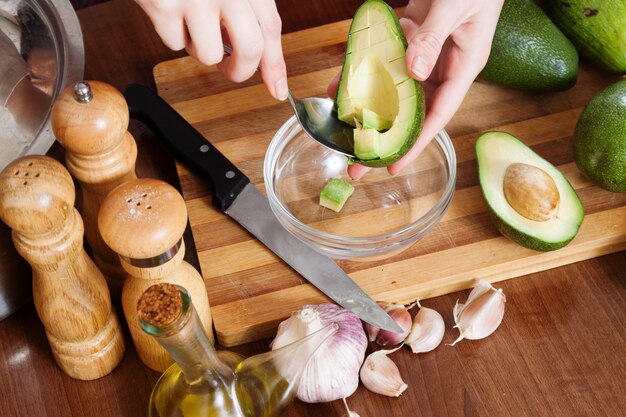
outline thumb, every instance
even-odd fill
[[[405,17],[400,21],[405,32],[408,43],[406,55],[406,61],[408,69],[413,78],[422,81],[428,79],[437,61],[443,46],[449,36],[457,25],[457,17],[453,11],[442,7],[442,2],[433,2],[432,6],[422,24],[418,23],[409,17]]]

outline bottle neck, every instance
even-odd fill
[[[181,290],[183,301],[183,310],[179,317],[170,325],[165,328],[158,328],[145,323],[141,323],[145,331],[150,334],[167,350],[183,373],[185,379],[190,385],[201,384],[209,384],[216,387],[222,384],[230,384],[233,379],[233,370],[221,361],[207,334],[197,313],[191,302],[189,295]]]

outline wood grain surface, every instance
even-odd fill
[[[339,261],[340,265],[374,300],[404,302],[428,298],[471,287],[480,279],[495,282],[626,249],[626,194],[611,193],[591,184],[573,163],[572,136],[581,108],[595,93],[616,79],[582,65],[577,86],[564,92],[543,94],[521,92],[479,82],[474,83],[461,108],[448,127],[457,155],[457,176],[456,193],[444,218],[427,236],[405,251],[386,259],[374,261]],[[213,311],[215,328],[220,344],[231,346],[271,336],[279,322],[301,304],[327,302],[327,298],[234,221],[211,207],[211,194],[206,181],[178,165],[183,194],[188,206],[192,233]],[[474,143],[480,132],[493,129],[506,131],[516,136],[561,170],[576,189],[585,207],[586,217],[579,233],[572,243],[558,251],[543,253],[523,248],[501,236],[489,218],[478,182]],[[185,57],[156,65],[154,75],[159,94],[167,101],[246,174],[259,188],[263,189],[263,157],[273,135],[292,113],[290,107],[271,98],[258,77],[237,85],[229,84],[214,67],[201,66],[193,58]],[[299,97],[325,96],[327,84],[340,71],[350,20],[330,24],[284,35],[283,40],[291,90]],[[414,171],[426,176],[430,165],[418,161],[394,180],[401,181]],[[390,188],[389,177],[382,176],[379,185]],[[312,188],[305,177],[299,186]]]
[[[400,398],[389,398],[371,393],[361,386],[347,401],[361,417],[489,417],[493,416],[512,417],[623,417],[626,394],[626,250],[616,253],[563,266],[498,283],[507,297],[504,322],[492,336],[480,341],[462,341],[456,347],[445,346],[458,336],[457,330],[453,329],[452,308],[457,300],[464,301],[469,291],[461,291],[425,300],[422,304],[441,312],[447,325],[443,345],[430,353],[415,355],[405,348],[391,355],[409,387]],[[94,381],[77,381],[64,374],[56,364],[32,301],[0,323],[0,417],[145,417],[151,390],[160,375],[142,364],[132,346],[129,332],[125,331],[127,347],[123,360],[110,375]],[[113,0],[78,12],[85,42],[86,58],[86,78],[106,81],[123,90],[131,81],[154,85],[152,67],[160,62],[183,56],[185,52],[173,52],[164,47],[145,16],[133,0]],[[318,0],[307,2],[296,0],[277,0],[285,33],[349,18],[361,0]],[[131,122],[131,131],[138,144],[137,176],[161,178],[180,188],[171,154],[142,124]],[[297,401],[285,412],[284,417],[346,416],[341,401],[322,404],[305,404]],[[556,102],[574,99],[572,108],[582,106],[585,99],[557,94],[541,96],[531,104],[541,113],[549,115]],[[461,112],[448,127],[456,141],[462,134],[486,128]],[[246,355],[267,351],[271,338],[230,349]],[[198,268],[192,238],[186,237],[186,258]],[[516,123],[516,102],[505,102],[508,123]],[[29,271],[14,276],[17,284],[31,280]],[[62,158],[61,146],[55,146],[51,153]],[[398,7],[407,1],[394,0],[389,2]],[[494,113],[493,106],[482,106],[485,112]],[[119,316],[123,314],[121,305],[114,303]]]

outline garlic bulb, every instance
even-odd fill
[[[471,292],[465,304],[460,304],[457,302],[453,310],[454,319],[456,324],[455,328],[459,328],[460,334],[458,338],[451,344],[454,345],[463,339],[475,340],[485,338],[494,332],[500,324],[503,318],[505,307],[506,298],[501,289],[495,289],[490,283],[481,280]]]
[[[371,353],[365,360],[360,372],[361,381],[367,389],[373,392],[391,397],[398,397],[406,390],[407,386],[402,379],[398,367],[387,355],[399,349],[403,345],[391,350],[381,350]]]
[[[339,325],[339,330],[333,335],[313,354],[303,373],[296,397],[306,403],[328,402],[348,397],[356,391],[359,381],[359,369],[363,361],[368,342],[360,318],[348,310],[333,304],[321,304],[319,305],[306,305],[293,312],[291,317],[280,323],[276,336],[271,345],[272,350],[277,349],[303,337],[330,323],[335,323]]]
[[[417,301],[417,304],[420,309],[414,318],[411,330],[405,341],[411,348],[414,353],[422,353],[434,350],[441,342],[443,338],[445,330],[445,324],[442,315],[434,310],[429,308],[423,307]]]

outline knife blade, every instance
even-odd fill
[[[139,84],[130,84],[124,94],[128,104],[131,117],[147,124],[173,152],[177,159],[196,171],[207,176],[213,185],[213,202],[217,208],[235,220],[301,275],[335,302],[354,313],[364,321],[377,327],[399,333],[403,331],[399,325],[346,274],[332,259],[314,250],[288,232],[278,221],[271,210],[267,198],[250,182],[248,178],[201,134],[151,89]]]

